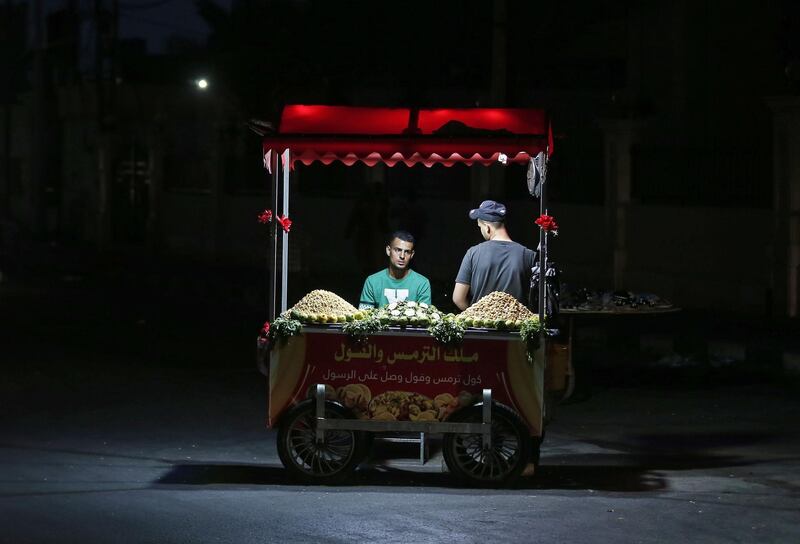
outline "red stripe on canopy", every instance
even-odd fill
[[[402,134],[408,123],[409,115],[409,110],[400,108],[362,108],[335,106],[301,105],[289,105],[284,108],[278,130],[282,134],[332,134],[351,135],[356,134],[365,135]]]
[[[485,130],[504,130],[514,134],[545,134],[547,125],[546,116],[544,110],[528,109],[473,108],[475,109],[451,109],[419,110],[419,128],[422,134],[430,134],[449,122],[455,121],[460,122],[469,127]]]

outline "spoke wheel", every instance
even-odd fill
[[[484,449],[481,434],[467,434],[449,433],[444,436],[443,447],[443,456],[452,474],[468,483],[482,487],[507,485],[516,479],[531,459],[531,440],[527,429],[518,416],[511,411],[499,405],[492,405],[492,443],[490,448]],[[478,423],[482,422],[482,406],[471,406],[457,412],[451,416],[450,421],[461,422]]]
[[[290,410],[282,420],[277,440],[278,453],[282,463],[294,478],[310,483],[329,484],[341,483],[349,477],[363,458],[365,440],[362,432],[344,430],[326,430],[322,442],[318,443],[316,437],[316,414],[314,401],[310,399],[298,404]],[[347,410],[338,405],[326,402],[325,418],[351,418]]]

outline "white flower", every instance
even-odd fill
[[[434,312],[435,313],[432,313],[430,317],[434,320],[437,321],[441,319],[440,315],[438,313]]]
[[[414,310],[409,308],[404,311],[405,315],[411,317],[415,315],[416,313]]]
[[[407,304],[407,306],[412,307],[416,306],[416,302],[412,301],[408,301]]]
[[[420,307],[426,309],[430,306],[429,305],[423,302],[419,304]]]
[[[398,310],[394,309],[392,310],[391,311],[391,315],[394,316],[399,316],[401,312]]]
[[[393,302],[389,304],[387,308],[390,310],[395,310],[393,309],[397,308],[397,303],[395,302]]]
[[[417,310],[416,315],[419,317],[425,317],[426,315],[424,311],[422,310]]]

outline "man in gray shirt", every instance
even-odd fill
[[[483,237],[486,241],[472,247],[466,252],[457,275],[452,300],[461,311],[493,291],[505,292],[515,297],[518,301],[527,306],[531,272],[535,262],[535,252],[511,240],[505,226],[506,206],[493,200],[486,200],[481,203],[479,207],[469,212],[469,218],[476,221]]]

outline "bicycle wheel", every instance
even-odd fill
[[[448,433],[444,436],[443,447],[443,456],[452,474],[468,483],[480,486],[501,486],[510,483],[516,479],[531,459],[531,441],[527,428],[518,416],[509,409],[495,404],[492,408],[492,436],[490,448],[484,448],[481,434]],[[477,405],[465,408],[453,414],[448,421],[478,423],[482,422],[482,406]]]
[[[299,403],[290,410],[282,420],[277,439],[278,453],[281,461],[292,477],[307,483],[336,484],[345,481],[353,472],[364,456],[365,439],[363,433],[349,430],[326,430],[322,442],[316,442],[316,418],[315,403],[312,398]],[[346,409],[334,403],[326,402],[325,409],[325,418],[342,419],[352,417]]]

